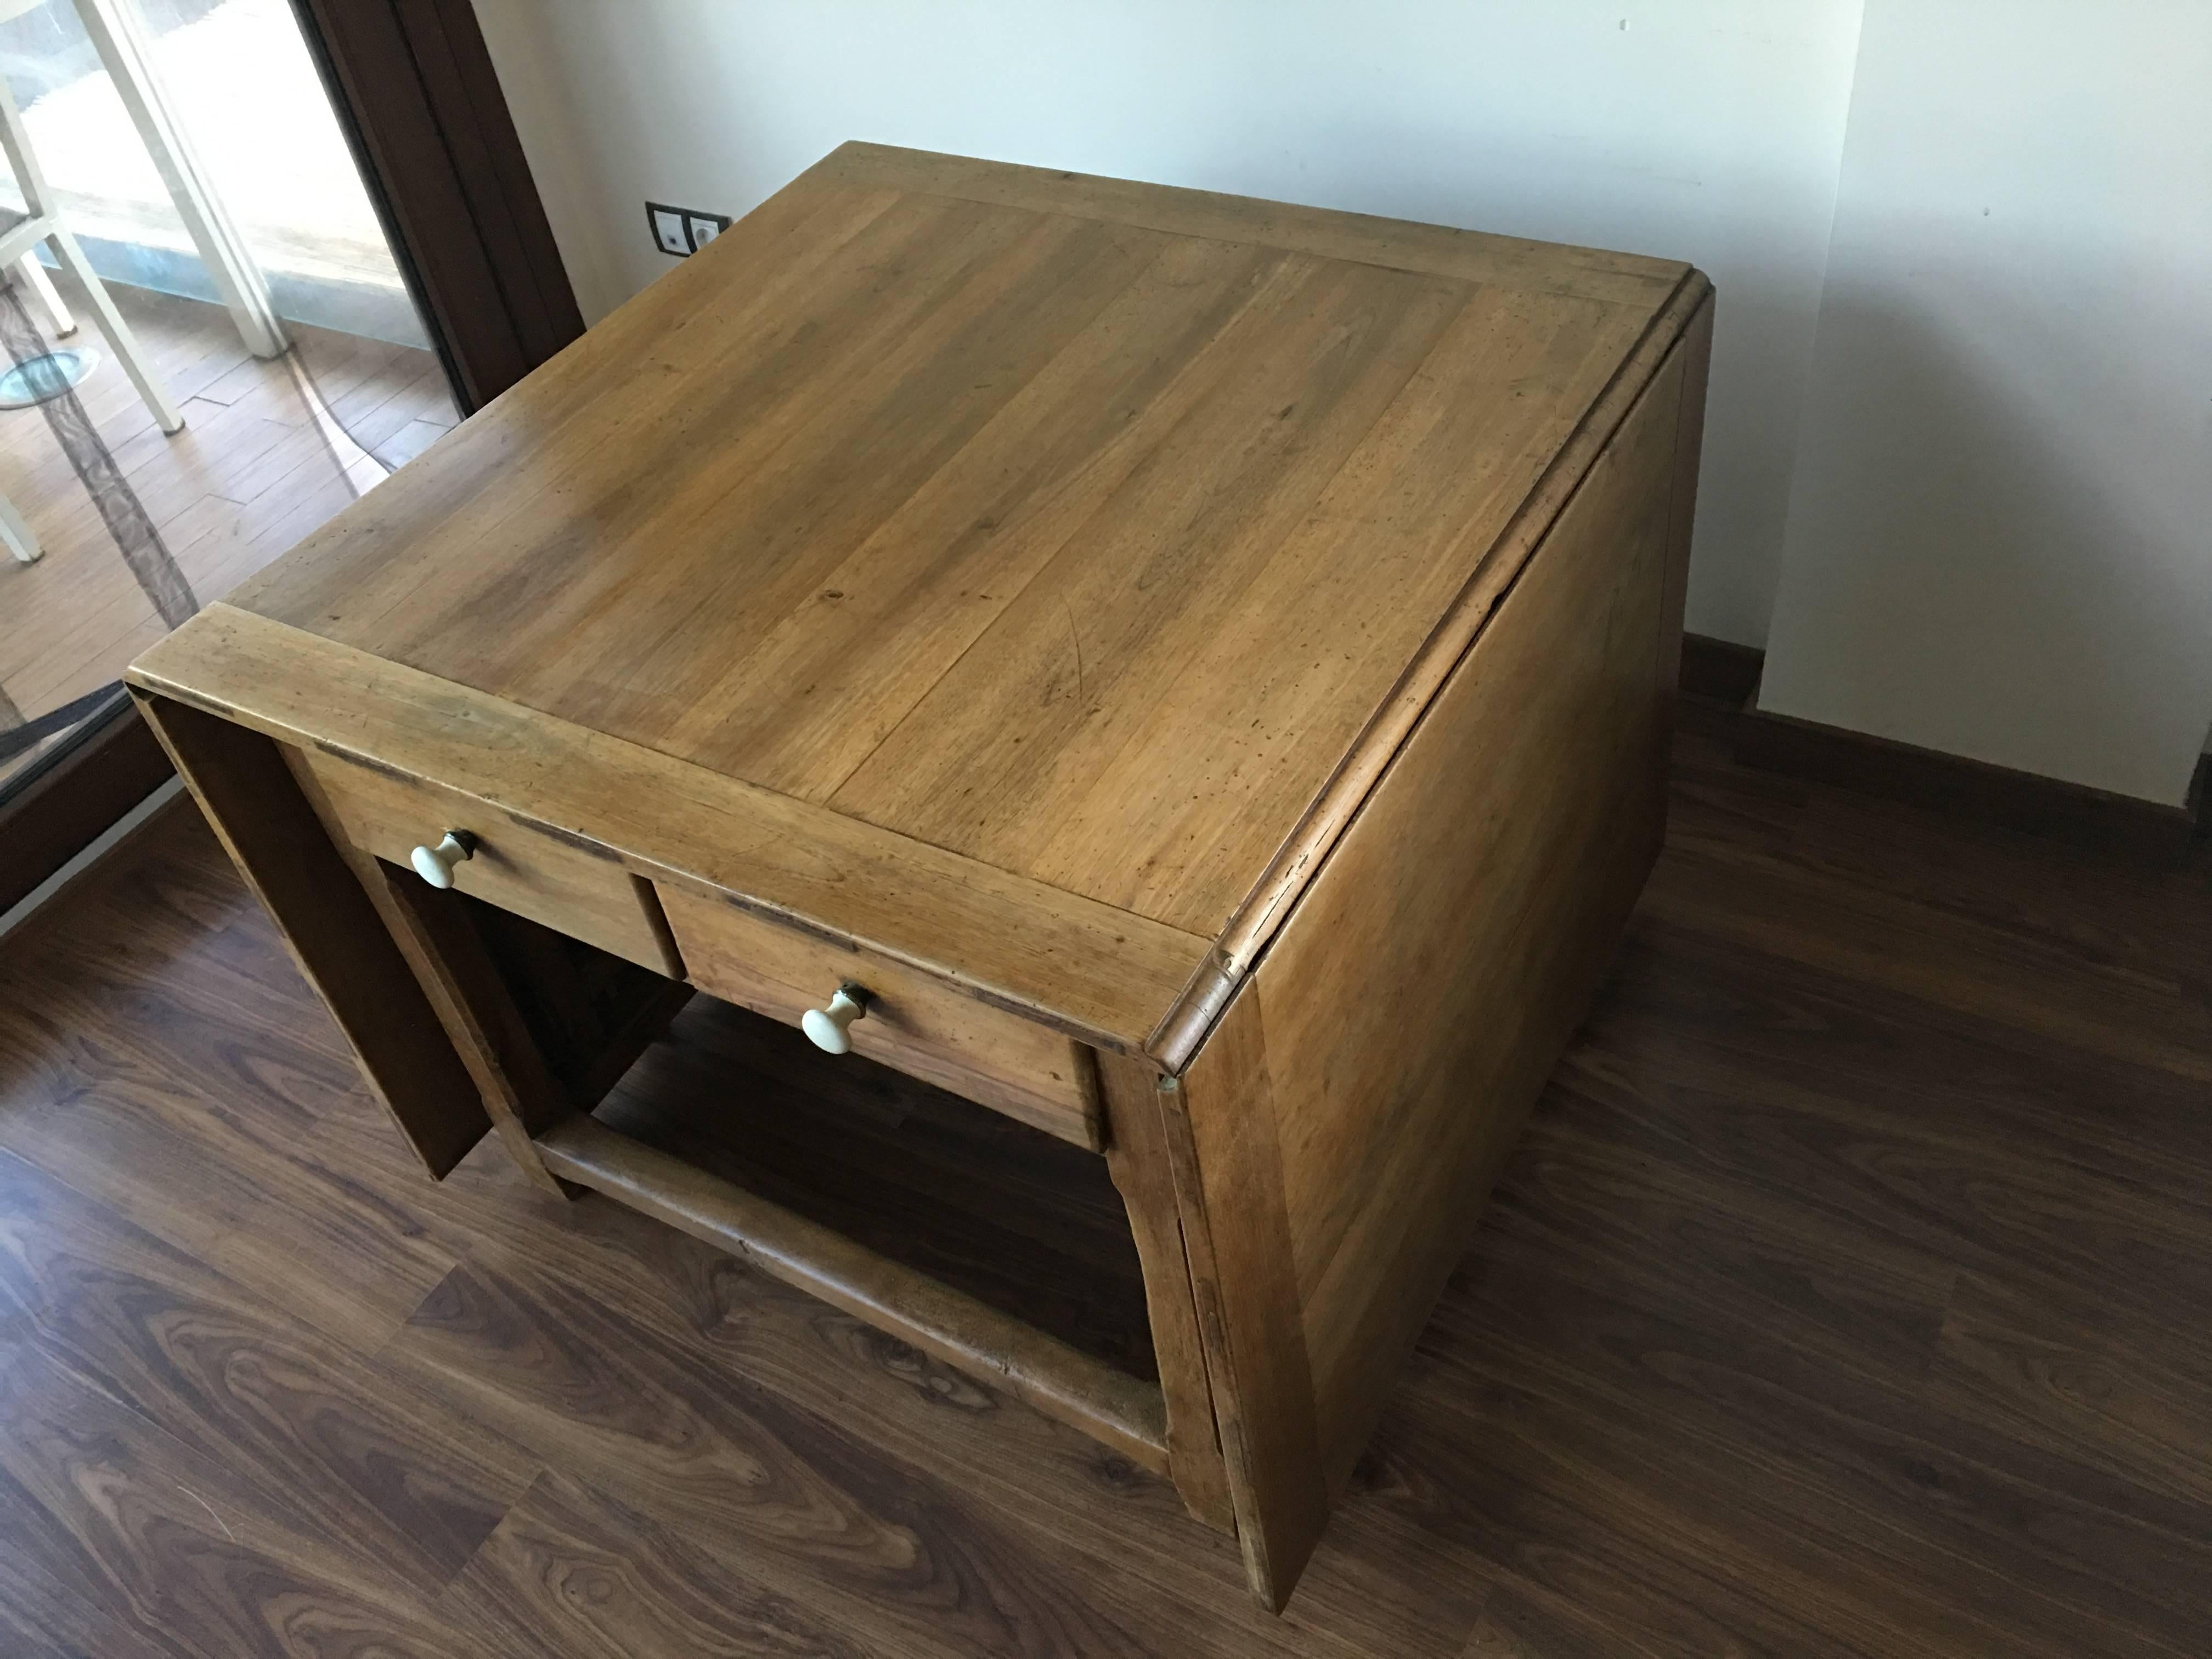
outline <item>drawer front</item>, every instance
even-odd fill
[[[1073,1038],[977,1000],[938,978],[878,955],[805,933],[711,896],[664,884],[659,896],[692,983],[712,994],[794,1026],[808,1009],[823,1006],[842,982],[859,983],[871,994],[865,1015],[848,1028],[848,1036],[858,1053],[1095,1151],[1103,1146],[1091,1056]]]
[[[397,777],[314,751],[297,750],[294,764],[307,783],[311,799],[319,793],[332,830],[376,856],[407,872],[415,847],[436,844],[448,830],[465,830],[477,839],[474,856],[453,866],[454,888],[674,979],[684,977],[649,884],[630,873],[613,855],[516,823],[483,802],[427,782]]]

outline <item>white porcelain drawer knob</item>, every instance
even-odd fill
[[[447,830],[435,847],[417,845],[410,856],[414,869],[434,888],[447,890],[453,886],[453,866],[472,858],[477,839],[466,830]]]
[[[802,1017],[801,1028],[808,1038],[819,1048],[832,1054],[844,1054],[851,1049],[848,1030],[853,1023],[864,1016],[868,994],[863,988],[850,983],[840,986],[825,1007],[808,1009]]]

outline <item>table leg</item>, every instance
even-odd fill
[[[1170,1477],[1194,1516],[1223,1532],[1235,1532],[1236,1525],[1193,1290],[1191,1273],[1163,1116],[1162,1078],[1146,1063],[1101,1054],[1096,1060],[1107,1132],[1106,1160],[1125,1206],[1139,1255],[1165,1411]]]
[[[1322,1533],[1331,1504],[1321,1457],[1312,1374],[1306,1348],[1259,1000],[1249,981],[1227,1009],[1190,1068],[1160,1091],[1163,1115],[1249,1587],[1263,1609],[1280,1613]]]
[[[495,1132],[531,1183],[556,1196],[576,1196],[576,1191],[547,1171],[533,1138],[569,1114],[571,1104],[538,1048],[467,916],[410,875],[404,878],[365,853],[348,848],[349,861],[410,964],[477,1085]]]
[[[292,775],[279,744],[257,732],[167,698],[134,692],[133,696],[248,884],[274,918],[302,973],[325,1001],[356,1053],[367,1079],[433,1177],[447,1175],[491,1127],[477,1085],[380,915]]]

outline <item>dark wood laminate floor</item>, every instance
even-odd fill
[[[528,1194],[489,1142],[442,1188],[421,1180],[357,1084],[337,1036],[196,821],[173,815],[0,952],[0,1650],[12,1655],[579,1656],[1109,1654],[1419,1656],[2203,1654],[2212,1641],[2212,905],[2203,875],[2157,876],[1734,768],[1711,729],[1680,739],[1673,835],[1612,980],[1555,1080],[1286,1619],[1247,1607],[1232,1546],[1182,1519],[1171,1493],[1067,1431],[654,1224],[596,1199],[568,1206]]]

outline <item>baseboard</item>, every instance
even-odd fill
[[[1734,752],[1740,763],[1820,782],[2166,868],[2185,868],[2195,855],[2196,828],[2189,811],[1814,722],[1747,709],[1737,728]]]
[[[101,835],[174,774],[166,755],[128,699],[35,776],[13,791],[0,806],[0,911],[8,910]]]
[[[2168,806],[1809,720],[1749,708],[1763,668],[1763,652],[1693,635],[1686,637],[1680,684],[1685,694],[1724,702],[1736,711],[1731,748],[1741,763],[1970,820],[2167,869],[2186,868],[2198,857],[2200,817],[2209,772],[2202,766],[2187,808]]]
[[[271,268],[263,270],[273,308],[282,319],[427,350],[432,344],[404,286],[344,280]],[[112,240],[79,232],[78,240],[96,274],[108,285],[132,287],[214,305],[222,305],[222,296],[206,265],[189,246],[170,248],[149,242]],[[42,262],[53,266],[52,257],[42,250]]]
[[[1686,634],[1683,640],[1680,684],[1682,692],[1741,708],[1748,707],[1756,694],[1763,672],[1765,653],[1761,649],[1699,635]]]
[[[193,811],[185,801],[182,781],[172,773],[168,780],[4,912],[0,910],[0,949],[14,935],[58,914],[55,902],[70,892],[79,880],[134,844],[170,811]]]

